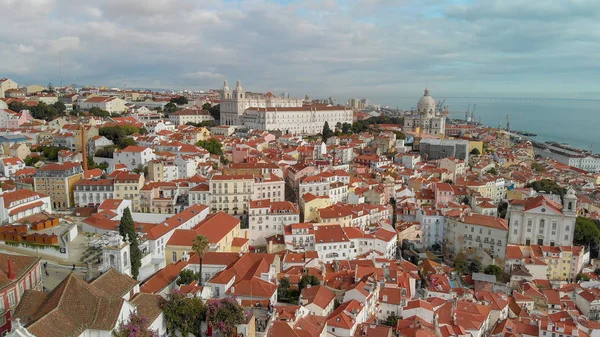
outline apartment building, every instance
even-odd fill
[[[52,203],[52,208],[60,210],[65,210],[74,207],[74,191],[76,182],[83,178],[83,170],[80,163],[67,162],[69,163],[58,163],[48,164],[38,169],[34,177],[34,191],[50,196]]]
[[[210,115],[209,111],[205,110],[184,109],[179,111],[174,112],[169,115],[169,120],[177,126],[179,125],[183,125],[187,123],[192,123],[196,124],[210,121],[214,121],[214,118]]]
[[[186,253],[192,252],[193,241],[199,235],[205,236],[209,241],[209,250],[217,252],[230,252],[234,242],[234,238],[239,237],[240,229],[240,220],[223,212],[219,212],[215,214],[210,214],[191,228],[187,229],[176,229],[173,234],[168,240],[166,246],[166,261],[176,262]],[[194,205],[187,209],[195,207],[206,207],[203,205]]]
[[[30,190],[18,190],[13,192],[6,192],[0,195],[0,224],[11,223],[20,219],[44,212],[52,213],[50,197]]]
[[[299,223],[300,219],[300,213],[296,204],[288,201],[272,201],[268,199],[251,200],[249,206],[248,233],[247,237],[250,241],[250,245],[258,246],[266,244],[265,238],[282,233],[284,226],[295,223]]]
[[[127,109],[125,105],[126,101],[117,97],[113,97],[95,96],[82,101],[80,104],[80,110],[89,110],[95,107],[104,110],[108,111],[110,113],[123,113]]]
[[[235,215],[248,214],[248,203],[253,197],[253,186],[255,179],[252,175],[216,175],[211,178],[209,183],[210,191],[210,205],[211,212],[223,211],[229,214]]]
[[[131,171],[141,166],[142,167],[146,166],[149,162],[155,159],[155,155],[152,149],[147,147],[135,146],[131,145],[121,150],[115,150],[113,156],[113,162],[126,165],[127,169]]]
[[[580,246],[553,246],[531,245],[508,245],[507,250],[505,264],[505,270],[511,270],[516,266],[524,266],[534,278],[541,279],[546,279],[556,281],[573,281],[583,268],[585,259],[585,254],[584,247]]]
[[[283,179],[276,175],[272,173],[259,176],[255,176],[254,181],[252,185],[252,200],[261,199],[268,199],[275,202],[285,201],[285,183]]]
[[[173,161],[169,161],[157,159],[148,162],[148,176],[149,180],[159,182],[166,182],[178,179],[179,177],[179,169],[177,165]]]
[[[114,199],[114,179],[81,179],[75,183],[74,194],[74,202],[77,207],[94,206],[98,206],[108,199]]]
[[[506,247],[508,236],[508,226],[505,220],[500,218],[472,213],[468,212],[457,217],[448,217],[445,235],[446,245],[446,252],[447,258],[452,258],[462,251],[471,251],[475,249],[481,248],[489,255],[491,259],[496,259],[497,263],[502,265],[505,259]]]
[[[134,213],[135,212],[141,212],[141,205],[140,192],[144,186],[145,180],[144,175],[140,174],[125,172],[117,172],[113,175],[114,185],[114,199],[124,199],[131,200]]]
[[[4,177],[10,177],[17,171],[21,169],[25,168],[25,163],[20,158],[16,157],[7,157],[9,158],[4,158],[0,159],[0,171]]]

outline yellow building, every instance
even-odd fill
[[[470,154],[474,149],[477,149],[481,155],[482,153],[483,155],[483,141],[479,141],[469,140],[469,148],[468,150]]]
[[[243,214],[248,212],[248,202],[252,198],[254,179],[253,175],[216,175],[211,178],[210,182],[211,202],[210,206],[211,212],[223,211],[230,214],[235,215]]]
[[[192,229],[176,229],[165,247],[166,262],[175,262],[179,260],[184,253],[189,253],[193,252],[192,248],[193,242],[196,236],[201,235],[207,237],[210,243],[208,251],[223,252],[228,252],[239,251],[241,247],[237,247],[237,242],[240,235],[240,220],[236,217],[227,214],[223,212],[219,212],[208,216]],[[235,249],[232,249],[232,244],[236,245]]]
[[[557,280],[564,281],[574,279],[579,272],[583,267],[583,247],[579,246],[549,246],[531,245],[531,255],[542,260],[548,265],[548,273],[547,275],[550,280]]]
[[[311,193],[306,193],[303,197],[303,205],[302,209],[303,215],[303,222],[310,222],[317,221],[319,217],[319,209],[327,208],[332,205],[331,199],[327,196],[316,196]]]
[[[129,172],[117,172],[110,175],[114,175],[114,199],[127,199],[132,201],[133,212],[141,212],[140,201],[140,191],[144,185],[145,179],[143,174],[127,173]]]
[[[50,196],[52,203],[52,209],[65,210],[74,207],[74,184],[78,181],[83,178],[83,170],[80,163],[66,162],[68,163],[55,163],[46,165],[38,169],[34,177],[34,191]]]

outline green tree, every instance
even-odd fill
[[[435,243],[432,245],[432,249],[435,251],[441,251],[442,247],[441,244],[437,243]]]
[[[124,149],[129,146],[133,146],[137,145],[137,143],[134,139],[130,137],[125,137],[127,138],[122,138],[118,141],[117,145],[120,149]]]
[[[501,280],[503,273],[502,269],[498,266],[494,265],[489,265],[484,269],[484,273],[489,275],[493,275],[495,276],[497,281]]]
[[[10,110],[17,112],[19,112],[23,110],[28,110],[29,107],[22,103],[18,101],[14,101],[10,103],[9,102],[8,106]]]
[[[246,321],[246,314],[243,308],[239,305],[235,299],[227,297],[220,300],[212,300],[208,302],[206,312],[206,320],[212,327],[221,332],[225,336],[232,336],[237,330],[237,326]]]
[[[531,188],[538,192],[542,191],[559,195],[562,198],[566,193],[566,189],[557,184],[554,180],[544,179],[545,180],[536,181],[525,186]]]
[[[392,132],[396,135],[396,139],[406,139],[406,137],[405,133],[404,133],[400,131],[394,131]]]
[[[175,98],[171,98],[170,103],[173,103],[179,105],[183,105],[188,104],[188,99],[186,97],[182,96],[179,96]]]
[[[143,134],[148,131],[143,128],[139,128],[134,126],[128,125],[117,125],[111,126],[103,127],[99,129],[99,135],[105,137],[113,142],[117,146],[122,149],[130,145],[136,145],[136,143],[130,136],[134,134]]]
[[[171,102],[169,103],[167,103],[164,108],[164,112],[168,114],[172,113],[178,110],[177,105],[175,103]]]
[[[499,217],[503,219],[507,218],[506,217],[508,207],[508,203],[503,201],[499,203],[497,208],[498,216]]]
[[[453,184],[453,181],[451,179],[448,179],[444,180],[444,183]]]
[[[217,139],[212,138],[207,141],[203,140],[202,140],[196,143],[196,145],[205,149],[211,154],[221,155],[223,154],[222,145]]]
[[[220,119],[220,104],[216,104],[218,105],[212,106],[209,110],[208,108],[210,115],[216,120],[214,121],[219,121]]]
[[[199,276],[198,281],[199,279],[199,285],[203,285],[202,278],[202,264],[205,251],[209,248],[210,242],[208,238],[204,236],[200,235],[197,235],[193,241],[192,250],[198,255],[199,259]]]
[[[600,275],[600,268],[598,268],[594,270],[594,272],[596,275]]]
[[[476,259],[473,259],[469,261],[468,265],[468,269],[470,273],[477,273],[481,271],[482,269],[482,265],[480,260]]]
[[[202,105],[202,109],[205,110],[209,111],[211,109],[212,105],[210,103],[206,103]]]
[[[58,101],[54,103],[53,106],[58,112],[59,114],[64,115],[66,111],[66,105],[62,102]]]
[[[161,302],[160,307],[164,314],[169,335],[173,337],[178,336],[188,337],[191,333],[196,336],[201,336],[202,332],[201,323],[205,320],[206,308],[201,298],[197,297],[193,297],[189,298],[181,293],[171,293]]]
[[[352,133],[352,125],[348,123],[343,123],[342,126],[342,133],[344,134],[348,134]]]
[[[590,247],[592,243],[600,242],[600,230],[594,221],[588,218],[582,217],[577,217],[575,225],[574,240],[574,244]]]
[[[278,294],[278,299],[288,299],[291,287],[289,279],[290,278],[284,277],[279,280],[278,290],[277,288]]]
[[[130,243],[130,258],[132,277],[135,279],[137,279],[141,265],[141,252],[139,248],[139,243],[137,234],[134,222],[129,207],[124,210],[119,226],[119,234]]]
[[[397,326],[399,318],[395,313],[393,313],[389,315],[383,323],[383,324],[387,326],[394,327],[394,328]]]
[[[134,172],[138,174],[143,174],[145,178],[146,177],[148,176],[148,166],[144,166],[140,164],[138,167],[133,170]]]
[[[68,148],[66,147],[51,145],[46,145],[44,146],[40,146],[36,148],[36,152],[41,152],[44,157],[47,161],[57,161],[58,159],[58,152],[61,150],[68,150]]]
[[[581,273],[580,273],[576,275],[576,282],[583,281],[590,281],[590,277],[588,275]]]
[[[477,156],[481,154],[478,148],[473,148],[470,153],[470,155],[474,155]]]
[[[94,154],[95,157],[109,158],[113,158],[114,151],[116,148],[115,146],[111,145],[110,146],[106,146],[102,148],[97,149],[95,153]]]
[[[460,275],[461,275],[465,274],[468,270],[468,263],[465,256],[463,252],[459,252],[454,259],[454,268],[456,272]]]
[[[394,229],[394,230],[396,229],[397,219],[397,202],[395,198],[394,197],[390,197],[388,204],[392,206],[393,215],[392,213],[392,226]]]
[[[24,161],[25,165],[28,166],[34,166],[36,163],[40,161],[40,158],[38,157],[33,157],[27,156]]]
[[[195,280],[198,280],[198,274],[196,273],[192,270],[188,269],[185,269],[180,272],[179,277],[176,283],[180,285],[184,284],[187,285],[191,283]]]
[[[322,141],[325,142],[326,142],[328,138],[330,138],[334,134],[332,130],[331,130],[327,121],[326,121],[323,126],[322,133]]]
[[[487,174],[495,175],[498,175],[498,170],[494,167],[491,168],[486,171]]]
[[[110,115],[111,114],[107,111],[97,107],[92,107],[92,108],[88,110],[88,113],[94,116],[99,117],[109,117]]]
[[[544,167],[540,164],[535,162],[531,164],[531,169],[532,169],[538,172],[542,172],[545,171]]]
[[[309,285],[313,286],[317,286],[321,284],[318,278],[317,278],[313,275],[304,275],[299,282],[298,287],[300,292]]]
[[[159,337],[158,332],[149,328],[150,324],[147,318],[136,313],[130,313],[128,323],[121,322],[115,331],[113,331],[113,337]]]
[[[61,114],[53,105],[49,105],[43,102],[37,102],[39,103],[35,106],[30,107],[21,105],[14,105],[8,106],[12,109],[14,108],[18,108],[21,110],[13,110],[18,111],[26,109],[29,110],[33,118],[43,120],[50,121],[60,116]]]

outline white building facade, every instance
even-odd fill
[[[264,94],[246,93],[242,86],[240,81],[238,80],[235,88],[232,93],[226,80],[224,83],[221,99],[220,106],[221,125],[226,125],[230,126],[241,125],[241,117],[248,108],[276,108],[303,107],[303,100],[276,96],[271,93]]]
[[[570,189],[564,197],[563,206],[551,200],[544,196],[540,196],[523,200],[515,200],[510,203],[507,211],[510,229],[509,236],[509,243],[519,245],[528,245],[533,244],[553,246],[571,246],[573,242],[575,228],[577,200],[574,190]]]

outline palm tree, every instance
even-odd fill
[[[392,226],[394,229],[394,230],[396,229],[397,215],[396,210],[397,212],[397,205],[396,200],[392,195],[389,200],[389,204],[391,205],[393,210],[392,219]]]
[[[197,235],[193,242],[192,249],[199,257],[199,285],[202,286],[202,269],[203,257],[204,253],[208,248],[210,243],[208,239],[204,236],[200,235]]]

